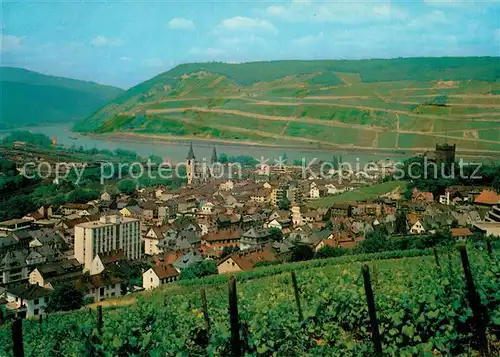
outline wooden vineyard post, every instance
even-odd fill
[[[24,357],[23,335],[22,328],[22,319],[18,318],[17,318],[13,321],[12,326],[12,330],[13,352],[13,356],[16,357]]]
[[[367,264],[363,264],[362,271],[364,283],[365,292],[367,300],[368,309],[370,320],[372,332],[372,340],[374,345],[374,349],[377,354],[382,354],[382,348],[379,331],[378,322],[376,315],[376,311],[374,298],[369,269]]]
[[[206,293],[205,289],[203,289],[201,290],[202,308],[204,317],[206,328],[209,332],[210,330],[210,321],[209,317],[207,304]]]
[[[433,248],[433,249],[436,265],[439,269],[440,268],[440,264],[439,259],[438,251],[436,247]]]
[[[303,315],[300,300],[300,296],[297,283],[295,271],[292,271],[291,273],[292,281],[295,297],[297,307],[299,318],[299,322],[302,322],[303,320]]]
[[[231,336],[231,354],[233,357],[240,356],[242,352],[240,336],[239,329],[240,331],[238,311],[238,306],[236,284],[236,280],[234,276],[230,276],[228,283],[229,305],[230,322]]]
[[[463,245],[458,248],[460,252],[464,273],[466,282],[467,298],[469,301],[471,309],[473,313],[473,318],[476,329],[476,335],[482,355],[488,355],[488,344],[486,334],[486,323],[485,319],[486,315],[486,308],[481,304],[479,296],[476,290],[471,271],[466,247]]]
[[[43,318],[41,314],[39,316],[39,321],[40,329],[43,323]]]
[[[97,307],[97,326],[98,334],[101,335],[102,331],[103,322],[102,311],[102,307],[103,306],[99,305]]]

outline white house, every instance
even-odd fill
[[[421,234],[426,232],[426,231],[421,221],[419,220],[417,220],[412,226],[410,230],[410,233],[413,234]]]
[[[152,289],[164,284],[172,282],[178,279],[179,273],[172,265],[168,264],[162,265],[156,265],[143,273],[143,289]]]
[[[279,221],[275,219],[268,223],[267,229],[268,228],[276,228],[282,230],[283,230],[283,226],[278,222]]]
[[[28,318],[39,315],[43,313],[47,303],[47,297],[51,294],[52,290],[41,287],[37,285],[23,284],[6,290],[6,298],[8,302],[6,308],[8,310],[16,314],[16,316],[23,318]]]
[[[213,203],[206,201],[201,207],[201,212],[206,214],[210,214],[214,212],[213,211],[215,206]]]
[[[318,186],[315,182],[311,182],[309,193],[309,197],[312,199],[316,199],[320,197],[320,190]]]
[[[224,182],[219,185],[219,189],[222,191],[232,191],[234,188],[234,182],[231,180],[227,180],[229,181]]]

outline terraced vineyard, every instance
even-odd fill
[[[368,264],[377,270],[374,293],[382,345],[384,354],[401,356],[448,355],[476,355],[477,344],[471,310],[466,298],[462,267],[457,252],[454,248],[449,254],[441,252],[441,267],[437,268],[432,256],[413,256],[432,253],[428,251],[391,252],[364,256],[352,256],[263,268],[238,275],[238,305],[242,342],[247,356],[364,356],[372,353],[371,332],[359,260],[386,258]],[[51,315],[41,328],[36,321],[24,321],[25,352],[27,356],[228,356],[230,338],[226,276],[216,276],[172,285],[140,299],[132,306],[104,309],[102,334],[96,331],[96,317],[85,310],[65,315]],[[480,295],[481,302],[488,309],[487,334],[493,353],[497,352],[500,324],[500,275],[499,256],[489,258],[486,253],[469,247],[469,255],[474,279]],[[296,270],[304,315],[299,322],[289,271]],[[0,329],[0,356],[11,356],[10,325]],[[210,329],[206,326],[200,299],[200,286],[206,288]]]
[[[76,126],[77,130],[103,133],[114,132],[220,139],[242,142],[271,143],[282,142],[297,146],[320,148],[343,148],[414,151],[423,151],[445,141],[457,144],[459,150],[480,154],[500,151],[500,88],[498,58],[479,58],[437,59],[413,59],[358,61],[292,61],[249,63],[233,65],[219,63],[181,65],[129,90],[116,101]]]

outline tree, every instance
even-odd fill
[[[283,239],[283,231],[278,228],[273,228],[275,227],[271,228],[268,231],[270,235],[270,239],[273,241],[282,241]]]
[[[336,257],[344,255],[348,253],[348,250],[345,248],[339,247],[323,246],[323,247],[319,249],[319,251],[315,253],[315,258],[325,258]]]
[[[182,280],[200,278],[209,275],[217,274],[218,272],[217,265],[215,261],[211,260],[203,260],[205,261],[198,262],[190,265],[181,271],[180,279]]]
[[[326,230],[332,231],[333,229],[333,223],[330,219],[329,221],[327,221],[324,227],[325,231]]]
[[[308,245],[300,244],[293,246],[292,251],[291,260],[295,262],[300,261],[304,261],[312,259],[314,256],[314,252],[312,248]]]
[[[229,159],[228,160],[228,155],[225,153],[220,153],[219,157],[218,159],[220,163],[225,164],[223,163],[228,163]]]
[[[381,230],[377,230],[367,234],[367,236],[365,240],[359,242],[356,247],[356,252],[361,254],[368,253],[373,253],[391,250],[392,248],[392,243],[386,232]]]
[[[160,156],[154,155],[150,155],[149,158],[150,161],[155,164],[160,164],[164,161],[163,160]]]
[[[289,210],[290,206],[290,201],[286,198],[282,198],[278,203],[278,205],[279,209],[284,210]]]
[[[70,283],[64,283],[66,284],[56,285],[54,290],[49,296],[48,302],[45,311],[47,312],[64,311],[75,310],[81,308],[84,304],[84,293],[80,290],[76,289],[75,285]]]
[[[129,195],[133,194],[136,190],[136,184],[133,180],[129,179],[124,179],[118,183],[117,187],[120,192],[124,194]]]
[[[403,235],[407,234],[408,230],[407,216],[405,211],[403,210],[399,210],[396,217],[395,226],[395,233]]]

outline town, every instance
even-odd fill
[[[340,158],[336,158],[327,178],[323,178],[319,163],[311,165],[308,177],[303,177],[303,167],[280,160],[279,165],[262,163],[242,166],[241,177],[224,177],[224,173],[213,171],[225,169],[215,147],[207,167],[202,165],[191,145],[185,163],[186,180],[177,188],[161,185],[101,192],[99,197],[84,203],[68,203],[42,206],[26,215],[0,222],[0,321],[15,318],[31,318],[59,310],[75,309],[121,296],[148,291],[181,279],[196,279],[209,275],[235,273],[269,265],[359,253],[371,253],[404,247],[426,248],[431,246],[429,237],[459,241],[479,241],[485,237],[500,236],[500,195],[492,185],[459,184],[442,187],[440,193],[407,187],[408,181],[392,179],[397,163],[387,158],[370,164],[370,171],[352,171],[339,179]],[[455,145],[436,145],[436,150],[424,155],[434,162],[449,168],[455,161]],[[83,299],[75,306],[57,306],[57,294],[66,294],[76,291]]]

